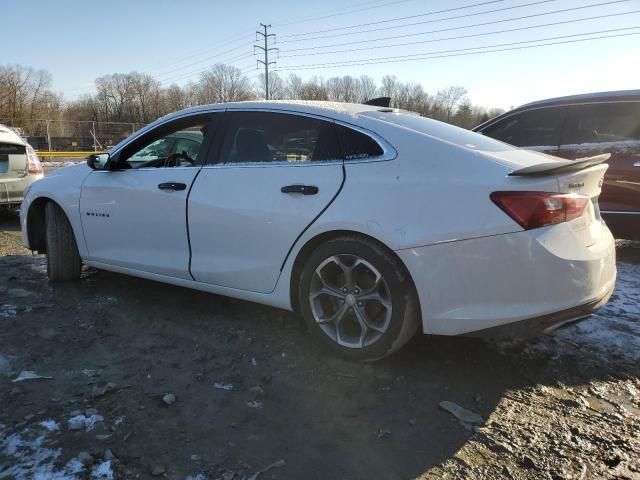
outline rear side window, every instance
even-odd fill
[[[382,148],[377,142],[367,135],[347,127],[340,125],[336,125],[338,136],[345,160],[353,160],[373,158],[381,156],[383,152]]]
[[[505,118],[485,128],[482,133],[493,138],[519,147],[540,146],[556,147],[560,144],[561,132],[563,127],[565,108],[544,108],[525,111]]]
[[[336,160],[341,158],[340,150],[335,127],[333,123],[300,115],[268,112],[233,112],[227,128],[220,158],[221,163],[244,163],[285,162],[292,163]]]
[[[640,140],[640,102],[626,102],[614,103],[598,103],[586,105],[576,105],[568,107],[567,120],[562,142],[564,144],[602,143]]]

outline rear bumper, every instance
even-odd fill
[[[610,232],[604,226],[595,244],[586,247],[568,224],[560,224],[555,226],[489,237],[458,241],[397,251],[410,272],[418,293],[422,315],[423,331],[428,334],[449,335],[467,334],[519,322],[542,323],[538,329],[542,331],[553,325],[578,319],[588,315],[610,296],[615,284],[616,273],[615,256],[615,242]]]
[[[548,334],[566,325],[578,322],[587,319],[597,312],[601,307],[607,303],[613,293],[612,289],[600,299],[581,305],[558,312],[548,314],[478,331],[466,335],[470,336],[493,339],[512,339],[517,338],[524,339],[536,336],[542,334]]]
[[[4,178],[0,177],[0,205],[19,206],[23,199],[24,190],[35,181],[43,177],[42,173],[37,175],[28,175],[18,178]]]

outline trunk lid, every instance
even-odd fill
[[[508,183],[513,185],[517,190],[548,191],[557,191],[558,193],[583,195],[589,198],[589,203],[581,216],[565,223],[570,227],[575,237],[585,246],[590,246],[598,242],[607,232],[606,226],[601,218],[598,201],[608,166],[606,162],[610,155],[606,154],[572,160],[564,160],[544,154],[519,149],[514,151],[498,152],[490,152],[491,158],[512,170],[507,175]]]

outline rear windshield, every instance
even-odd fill
[[[26,152],[26,146],[22,145],[7,143],[0,143],[0,155],[24,155]]]
[[[417,131],[462,147],[482,151],[488,151],[492,152],[514,150],[514,147],[498,141],[456,126],[415,115],[379,111],[363,112],[361,115],[370,117]]]
[[[13,144],[9,143],[0,143],[0,174],[7,172],[9,167],[9,155],[26,155],[26,147],[22,145]]]

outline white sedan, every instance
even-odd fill
[[[383,357],[402,347],[418,330],[435,335],[481,334],[510,335],[529,330],[542,331],[589,316],[611,296],[616,276],[614,240],[599,214],[598,197],[606,169],[606,155],[572,162],[522,150],[456,127],[388,108],[319,102],[249,102],[196,107],[171,114],[142,129],[107,152],[89,157],[87,164],[62,168],[32,185],[20,210],[24,242],[29,249],[47,253],[48,276],[53,282],[80,278],[82,264],[270,305],[301,313],[312,332],[332,349],[354,360],[370,360]]]

